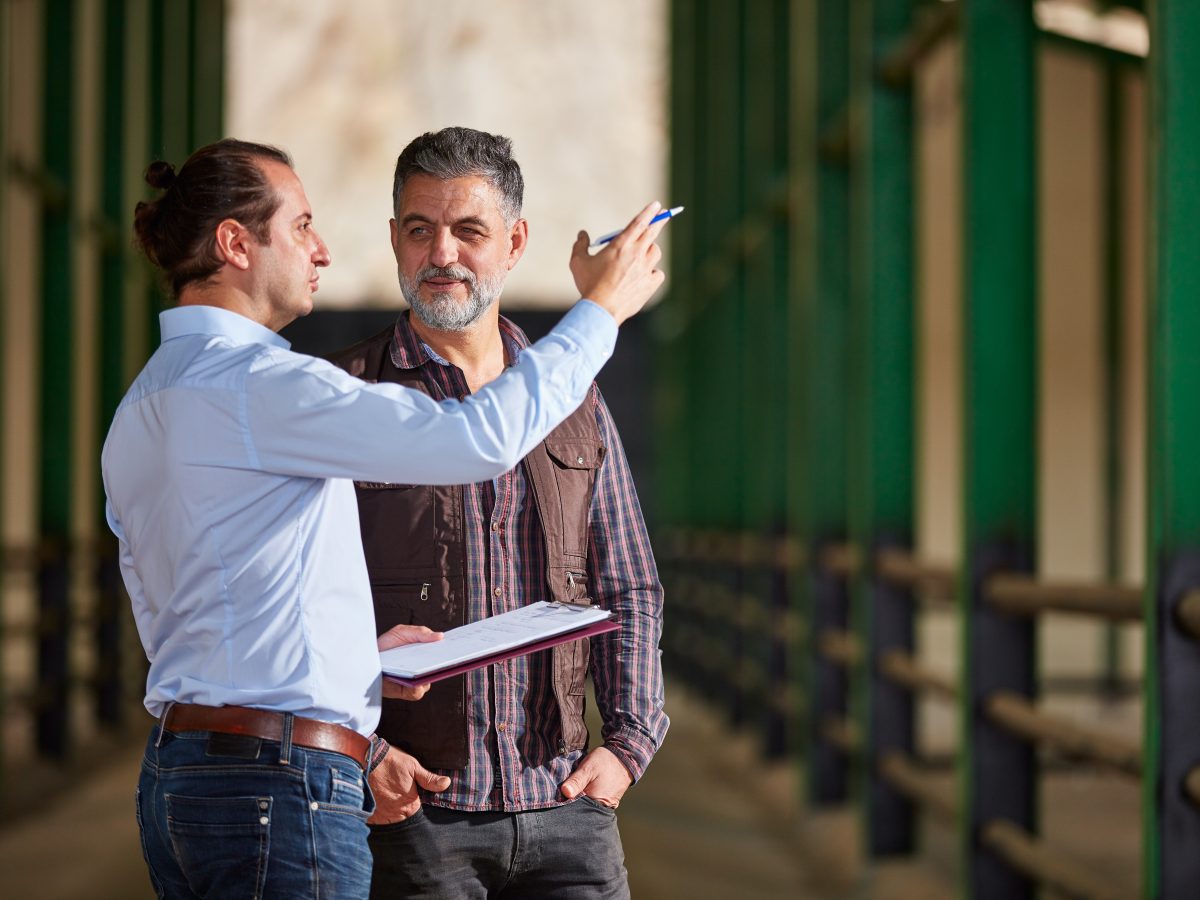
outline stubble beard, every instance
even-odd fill
[[[465,331],[479,320],[498,300],[502,285],[502,277],[479,279],[472,271],[460,266],[436,267],[430,266],[420,269],[411,280],[400,272],[399,283],[404,297],[421,323],[431,329],[452,332]],[[427,299],[422,296],[419,289],[422,283],[431,278],[450,278],[462,281],[469,291],[466,300],[459,300],[452,291],[436,291]]]

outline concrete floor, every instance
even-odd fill
[[[822,813],[802,812],[798,774],[791,763],[763,764],[750,737],[727,733],[715,713],[682,690],[672,688],[667,709],[672,719],[671,734],[641,783],[626,796],[619,814],[634,898],[708,900],[947,900],[954,896],[956,855],[955,833],[935,821],[922,825],[921,855],[916,860],[861,865],[857,821],[849,807]],[[133,812],[133,787],[141,751],[140,742],[114,753],[72,792],[60,792],[46,807],[25,813],[0,830],[0,894],[6,897],[64,900],[138,900],[152,897],[142,862]],[[1137,785],[1112,784],[1082,772],[1048,776],[1043,800],[1047,833],[1057,833],[1064,848],[1121,881],[1137,865]],[[1091,822],[1087,835],[1078,830],[1079,822]]]

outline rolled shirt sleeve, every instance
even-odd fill
[[[603,401],[597,392],[596,417],[607,452],[598,474],[590,515],[590,553],[597,604],[616,612],[622,627],[595,640],[591,669],[601,718],[603,744],[623,762],[635,781],[639,780],[664,738],[670,722],[664,710],[664,691],[660,649],[664,595],[637,495],[617,430]]]

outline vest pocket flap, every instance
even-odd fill
[[[605,448],[602,444],[586,441],[555,440],[554,438],[548,438],[545,443],[546,448],[551,457],[563,467],[575,469],[595,469],[599,467],[605,455]]]

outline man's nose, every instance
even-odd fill
[[[432,243],[431,250],[430,263],[440,268],[453,264],[457,259],[457,244],[448,230],[440,230],[435,233]]]
[[[313,264],[318,267],[325,267],[330,265],[331,261],[331,255],[326,244],[318,234],[317,239],[317,245],[312,258]]]

